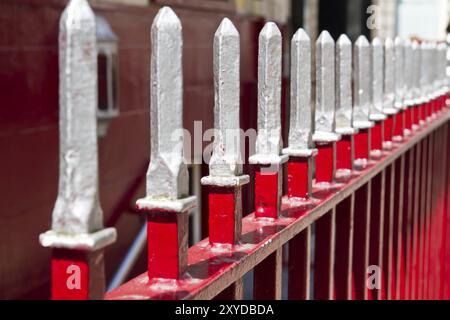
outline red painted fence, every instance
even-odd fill
[[[321,35],[316,43],[316,108],[311,108],[311,42],[302,29],[297,32],[292,41],[291,72],[291,118],[288,148],[282,149],[280,136],[281,36],[276,26],[270,23],[265,26],[259,38],[258,135],[256,141],[256,153],[248,161],[255,166],[255,212],[242,218],[241,189],[250,179],[242,173],[239,150],[224,132],[239,128],[239,34],[228,19],[223,21],[215,36],[215,138],[209,176],[202,179],[202,183],[209,193],[209,237],[187,248],[188,210],[195,205],[195,198],[187,196],[186,184],[188,177],[182,157],[182,138],[169,139],[171,133],[182,128],[182,78],[179,72],[181,63],[181,25],[173,11],[164,7],[155,19],[152,30],[151,164],[147,176],[147,197],[137,201],[137,208],[147,216],[148,268],[146,272],[106,294],[105,299],[243,299],[243,276],[253,269],[253,299],[280,299],[283,285],[288,285],[288,299],[450,299],[450,236],[449,196],[450,188],[450,136],[445,54],[447,46],[425,43],[421,44],[387,40],[383,46],[377,38],[370,44],[362,37],[353,45],[342,37],[336,44],[326,32]],[[52,269],[52,299],[103,298],[102,248],[113,241],[110,230],[90,221],[79,223],[87,229],[70,228],[83,204],[69,203],[67,208],[76,213],[54,219],[53,229],[41,237],[42,244],[53,248]],[[62,20],[66,25],[66,36],[60,37],[60,49],[66,50],[65,41],[68,36],[82,47],[91,44],[78,25]],[[62,142],[83,150],[90,142],[69,140],[63,127]],[[69,103],[60,105],[62,113],[78,105],[73,96],[67,95]],[[67,10],[74,10],[87,4],[86,0],[72,0]],[[287,171],[287,194],[282,194],[283,170]],[[81,63],[92,56],[81,50],[85,55],[78,60],[61,63]],[[77,122],[76,115],[66,113],[68,125]],[[59,94],[65,94],[73,83],[70,78]],[[282,281],[283,263],[286,267],[288,283]],[[70,161],[66,150],[62,150],[61,160]],[[88,15],[80,17],[81,25],[90,19]],[[99,219],[102,211],[87,214]],[[381,60],[381,73],[375,68]],[[79,127],[87,132],[93,128]]]

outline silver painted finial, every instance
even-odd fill
[[[354,47],[354,62],[353,69],[354,73],[353,77],[354,81],[354,120],[353,124],[355,128],[362,129],[372,128],[373,124],[369,119],[371,111],[371,50],[370,45],[366,37],[360,36],[357,40]]]
[[[398,110],[394,108],[395,100],[395,60],[394,43],[391,38],[386,38],[384,48],[384,81],[383,90],[384,94],[383,113],[387,115],[391,115],[396,114]]]
[[[215,94],[214,117],[215,137],[213,147],[213,152],[209,166],[211,176],[233,176],[242,174],[242,168],[240,138],[240,122],[239,118],[240,102],[240,80],[239,76],[240,60],[240,54],[239,33],[233,24],[228,18],[224,18],[216,32],[214,38],[214,82]]]
[[[183,111],[182,88],[183,84],[182,73],[182,30],[181,23],[176,14],[168,7],[163,7],[156,16],[151,28],[152,51],[151,58],[151,102],[150,106],[151,116],[151,148],[150,163],[147,173],[147,198],[178,199],[184,197],[188,194],[188,174],[186,165],[183,159],[183,142],[182,127]]]
[[[400,110],[405,107],[404,103],[405,87],[405,78],[404,71],[405,73],[404,61],[405,47],[404,40],[397,36],[394,43],[395,61],[395,102],[394,107]]]
[[[337,141],[340,139],[340,135],[335,133],[335,115],[336,111],[335,98],[335,44],[330,34],[326,31],[322,31],[316,42],[316,99],[315,122],[315,131],[313,137],[314,141],[319,142],[328,142]]]
[[[336,132],[342,134],[351,134],[355,133],[355,129],[353,127],[353,111],[352,88],[352,44],[349,38],[343,33],[338,39],[336,45]]]
[[[383,92],[384,70],[384,53],[383,44],[380,38],[376,37],[372,40],[371,47],[372,59],[371,63],[372,85],[372,106],[370,116],[370,120],[375,121],[383,120],[387,117],[383,113]]]

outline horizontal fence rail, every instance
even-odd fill
[[[253,299],[281,299],[283,286],[287,284],[287,299],[450,299],[449,175],[450,143],[447,74],[447,44],[375,38],[370,42],[362,35],[353,44],[344,34],[335,42],[326,30],[321,33],[315,44],[315,66],[312,57],[312,42],[303,28],[297,31],[291,40],[290,113],[288,145],[283,147],[281,111],[282,37],[276,24],[268,21],[259,35],[258,68],[258,107],[255,152],[247,160],[254,168],[254,212],[242,218],[242,188],[251,178],[243,172],[242,137],[240,133],[239,33],[229,18],[222,21],[214,37],[214,137],[208,175],[200,180],[208,193],[209,237],[188,248],[188,213],[196,204],[196,198],[188,194],[189,175],[183,156],[183,130],[182,25],[176,14],[168,7],[162,7],[151,26],[151,96],[150,111],[151,145],[146,196],[136,202],[137,209],[147,217],[148,271],[103,295],[103,248],[115,241],[115,229],[103,229],[97,182],[97,145],[95,139],[95,91],[96,85],[94,16],[86,0],[72,0],[60,19],[60,176],[59,193],[53,214],[52,230],[40,235],[41,245],[52,248],[52,299],[243,299],[244,275],[253,271]],[[315,100],[313,105],[311,73],[315,72]],[[287,283],[282,281],[283,265],[287,274]],[[288,192],[283,193],[284,174]]]

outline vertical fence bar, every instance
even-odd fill
[[[350,39],[344,34],[338,38],[336,45],[336,133],[342,134],[342,139],[336,143],[336,178],[339,180],[345,180],[349,178],[353,169],[354,153],[354,135],[357,131],[353,126],[352,76],[352,45]]]
[[[353,250],[354,216],[355,200],[354,193],[336,205],[336,223],[335,254],[334,286],[335,299],[340,300],[350,300],[352,297],[352,272]]]
[[[358,129],[358,133],[355,136],[355,166],[359,169],[366,167],[370,156],[371,147],[370,146],[370,130],[375,124],[369,120],[371,112],[371,88],[372,84],[371,75],[371,47],[366,37],[360,36],[357,40],[354,47],[353,81],[354,87],[353,93],[354,95],[354,117],[353,126]]]
[[[153,281],[160,278],[173,280],[178,279],[182,276],[187,266],[188,232],[188,213],[196,204],[196,196],[188,196],[189,180],[187,168],[183,158],[183,139],[182,124],[183,114],[182,91],[182,31],[181,22],[173,11],[167,7],[162,7],[153,21],[151,32],[152,49],[151,58],[150,116],[151,120],[150,126],[151,138],[150,163],[147,173],[146,188],[146,197],[137,200],[136,208],[147,216],[148,263],[148,277]]]
[[[353,298],[359,300],[367,300],[368,296],[367,281],[367,275],[369,256],[370,223],[371,207],[370,205],[371,201],[371,183],[370,181],[355,191],[355,204],[354,227],[353,256],[353,282],[354,294]]]
[[[334,208],[323,215],[320,219],[315,222],[315,241],[314,274],[314,299],[323,300],[332,300],[334,297],[334,270],[335,236],[335,217],[336,213]]]
[[[383,75],[384,77],[383,68],[384,67],[383,46],[381,41],[377,36],[372,40],[371,49],[371,77],[372,81],[371,86],[372,98],[369,119],[374,122],[374,126],[371,130],[371,139],[370,143],[371,147],[371,152],[370,154],[372,158],[380,158],[383,147],[384,127],[384,122],[387,117],[383,112]]]
[[[299,29],[293,36],[291,48],[291,101],[289,137],[289,144],[288,148],[283,149],[283,154],[289,155],[288,170],[288,198],[306,201],[310,198],[312,189],[312,159],[317,154],[317,150],[313,148],[312,135],[312,126],[313,116],[311,108],[311,42],[309,37],[303,29]],[[289,241],[288,250],[288,299],[309,299],[310,283],[310,252],[311,228],[309,227]]]
[[[395,192],[394,194],[395,174],[395,162],[394,162],[385,169],[385,181],[386,179],[385,190],[384,215],[383,238],[383,251],[382,274],[382,299],[392,300],[392,288],[395,282],[395,278],[393,254],[393,248],[394,204]]]
[[[308,227],[292,239],[289,243],[288,280],[288,300],[310,300],[310,260],[311,254],[310,250],[311,246],[311,227]]]
[[[424,268],[425,246],[425,212],[426,208],[425,201],[426,197],[427,175],[427,164],[428,140],[426,136],[422,141],[422,147],[421,172],[420,199],[420,211],[419,226],[420,224],[419,233],[419,259],[418,286],[417,299],[423,299],[424,295]]]
[[[385,198],[385,172],[383,171],[373,178],[371,182],[370,217],[370,242],[369,265],[377,268],[373,269],[382,272],[383,268],[383,246],[384,244],[383,237]],[[375,277],[375,283],[370,283],[374,286],[368,288],[369,290],[368,294],[371,299],[378,300],[382,300],[382,295],[381,288],[375,286],[381,282],[379,278]]]
[[[412,233],[413,231],[412,242],[412,262],[411,275],[410,279],[411,283],[410,287],[411,291],[410,296],[411,299],[417,299],[418,289],[418,282],[419,262],[420,251],[419,253],[420,225],[419,217],[420,211],[420,197],[421,175],[421,170],[422,150],[421,148],[422,144],[418,143],[415,148],[414,176],[413,199],[413,226]]]
[[[97,104],[97,58],[95,16],[86,0],[71,0],[65,9],[60,19],[59,42],[59,56],[60,80],[59,95],[60,121],[59,132],[60,144],[59,155],[60,159],[58,195],[52,214],[52,229],[40,235],[40,242],[43,246],[52,248],[51,276],[52,280],[51,291],[52,299],[102,299],[105,288],[104,261],[103,253],[105,247],[116,240],[116,232],[114,228],[103,228],[103,213],[99,202],[98,181],[97,122],[96,116]]]
[[[256,165],[255,182],[255,218],[277,219],[280,210],[282,183],[282,164],[288,160],[288,155],[280,155],[282,149],[280,108],[281,98],[281,34],[275,23],[267,22],[259,36],[258,73],[258,134],[256,144],[256,154],[248,158],[251,164]],[[281,299],[281,263],[282,247],[275,252],[254,268],[254,299]]]
[[[392,147],[392,144],[395,114],[398,112],[398,109],[394,107],[395,99],[395,93],[394,89],[395,85],[395,61],[394,44],[391,38],[386,38],[384,48],[384,74],[383,93],[384,97],[383,112],[387,117],[384,123],[384,131],[383,148],[389,151]]]
[[[335,154],[336,142],[340,140],[341,136],[335,132],[336,124],[335,83],[335,43],[331,36],[327,31],[323,31],[317,40],[316,45],[316,100],[315,123],[315,130],[313,138],[318,150],[318,154],[316,158],[316,183],[326,186],[333,182],[335,175]]]
[[[396,196],[394,200],[394,208],[393,215],[394,213],[393,236],[393,250],[395,281],[392,291],[392,299],[397,300],[401,299],[401,287],[404,282],[404,271],[402,262],[403,256],[402,228],[403,222],[403,204],[405,159],[403,154],[401,157],[396,160],[395,180],[394,189],[394,193]]]
[[[405,116],[404,93],[405,86],[404,71],[404,52],[405,48],[404,45],[404,41],[401,37],[396,37],[394,41],[394,45],[395,65],[395,102],[394,106],[398,111],[395,116],[394,123],[393,140],[399,142],[403,141],[404,132],[405,126]]]

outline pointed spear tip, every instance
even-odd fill
[[[221,22],[215,34],[216,38],[218,36],[236,36],[240,34],[230,19],[226,18],[224,18]]]
[[[394,44],[393,40],[391,39],[393,38],[387,37],[385,40],[385,47],[388,48],[392,48]]]
[[[181,22],[179,18],[176,14],[170,7],[166,6],[163,6],[158,12],[155,18],[153,23],[152,28],[155,27],[159,29],[171,29],[175,28],[177,29],[181,29]]]
[[[337,45],[340,46],[351,46],[351,41],[346,34],[341,34],[337,41]]]
[[[372,40],[372,46],[377,46],[375,47],[382,46],[382,42],[380,38],[378,37],[374,37]]]
[[[262,37],[266,39],[269,39],[277,37],[281,37],[281,33],[279,29],[275,23],[273,22],[267,22],[263,28],[260,33],[260,37]]]
[[[330,34],[327,30],[325,30],[321,32],[317,40],[317,44],[323,44],[330,43],[334,43],[334,41]]]
[[[72,18],[78,20],[90,18],[89,19],[95,20],[95,16],[93,11],[87,0],[71,0],[67,6],[65,10],[67,14],[62,16],[63,20],[65,19],[69,16],[69,12]]]
[[[370,45],[368,39],[364,36],[362,35],[358,37],[355,43],[355,46],[360,47],[368,47]]]
[[[400,46],[404,45],[404,42],[403,38],[402,38],[398,36],[396,36],[394,41],[395,45],[396,46]]]
[[[309,36],[304,29],[300,28],[299,28],[294,35],[293,38],[294,41],[303,42],[310,42],[310,38]]]

